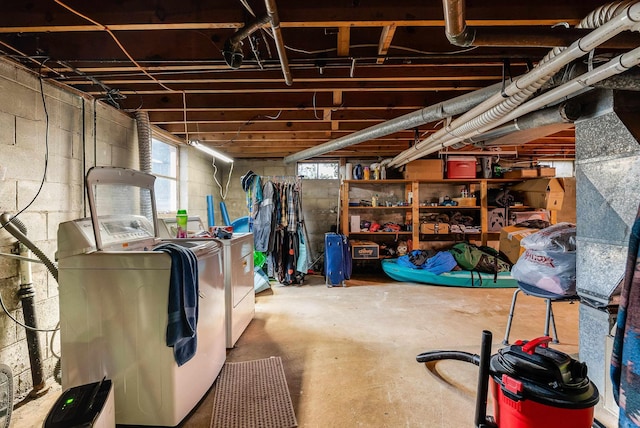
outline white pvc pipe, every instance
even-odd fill
[[[469,132],[461,136],[455,136],[446,141],[417,152],[407,158],[407,162],[448,147],[465,139],[488,131],[507,122],[539,109],[545,106],[576,93],[584,88],[595,84],[614,75],[619,74],[640,63],[640,46],[638,48],[616,57],[605,64],[593,70],[575,78],[568,82],[524,104],[508,114],[494,123]]]
[[[401,153],[392,159],[390,166],[396,166],[408,162],[408,158],[416,159],[415,154],[439,144],[441,139],[449,135],[456,135],[460,132],[467,133],[469,129],[475,129],[497,120],[520,105],[546,81],[563,67],[572,61],[584,55],[599,45],[623,31],[630,30],[637,30],[640,19],[640,2],[628,6],[608,21],[600,26],[559,53],[554,49],[530,72],[513,81],[502,93],[498,93],[464,114],[413,147]]]

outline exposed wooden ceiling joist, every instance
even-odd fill
[[[549,51],[543,47],[494,47],[462,48],[451,45],[444,33],[442,4],[413,0],[350,2],[327,0],[311,4],[294,0],[276,0],[282,33],[292,77],[292,86],[285,85],[276,49],[267,27],[242,41],[242,62],[231,69],[223,56],[226,41],[255,18],[236,0],[205,2],[127,0],[126,4],[112,0],[97,2],[62,0],[67,9],[50,0],[33,0],[29,2],[7,2],[0,17],[0,53],[57,82],[89,94],[129,112],[147,110],[152,123],[181,139],[188,128],[190,138],[197,138],[230,152],[234,157],[283,157],[417,110],[525,73]],[[542,31],[561,22],[573,26],[602,3],[596,0],[539,0],[534,8],[528,3],[499,0],[488,2],[467,2],[467,25],[479,28],[499,27],[517,34]],[[413,144],[415,130],[407,130],[321,155],[355,157],[372,155],[393,156]],[[519,145],[519,154],[537,156],[555,151],[562,157],[575,153],[572,128],[562,132]],[[264,0],[246,0],[258,17],[266,14]],[[418,130],[422,136],[441,127],[439,123],[427,123]]]

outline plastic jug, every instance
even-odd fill
[[[176,238],[187,238],[187,232],[188,216],[186,210],[178,210],[176,217],[177,229],[177,233]]]

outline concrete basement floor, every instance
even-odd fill
[[[276,284],[256,296],[256,316],[234,348],[228,351],[227,361],[245,361],[277,356],[282,358],[292,400],[299,426],[311,428],[352,427],[404,427],[458,428],[473,427],[478,368],[471,364],[452,360],[437,362],[434,373],[415,360],[416,355],[430,350],[458,350],[479,354],[482,330],[493,331],[493,353],[501,348],[513,289],[475,289],[426,286],[392,281],[382,275],[366,277],[358,275],[344,287],[327,288],[322,276],[308,276],[304,285],[287,287]],[[511,343],[517,339],[531,339],[542,335],[544,324],[544,301],[520,294],[511,334]],[[577,357],[578,349],[578,304],[556,303],[554,311],[561,343],[552,347]],[[22,428],[39,426],[59,393],[58,389],[15,410],[11,427]],[[185,428],[203,428],[209,426],[214,395],[210,392],[181,426]],[[618,426],[610,412],[597,408],[596,417],[609,428]]]

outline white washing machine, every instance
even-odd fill
[[[233,348],[235,344],[255,315],[255,281],[253,255],[254,251],[253,233],[241,233],[233,232],[231,239],[218,239],[223,246],[223,257],[225,290],[226,348]],[[173,217],[159,220],[160,237],[167,238],[176,235],[176,221]],[[204,225],[198,216],[189,217],[188,224],[188,230],[196,234],[204,230]]]
[[[166,346],[171,258],[167,253],[152,250],[163,241],[157,237],[157,222],[153,192],[154,177],[137,171],[120,168],[93,168],[87,175],[87,186],[92,215],[91,219],[80,219],[60,224],[58,232],[59,290],[61,323],[62,381],[63,389],[98,381],[106,377],[113,380],[116,424],[131,425],[176,426],[192,410],[210,388],[223,366],[226,356],[224,277],[222,269],[222,245],[213,240],[205,241],[171,240],[192,250],[197,258],[199,282],[197,349],[195,355],[183,365],[177,365],[172,347]]]

